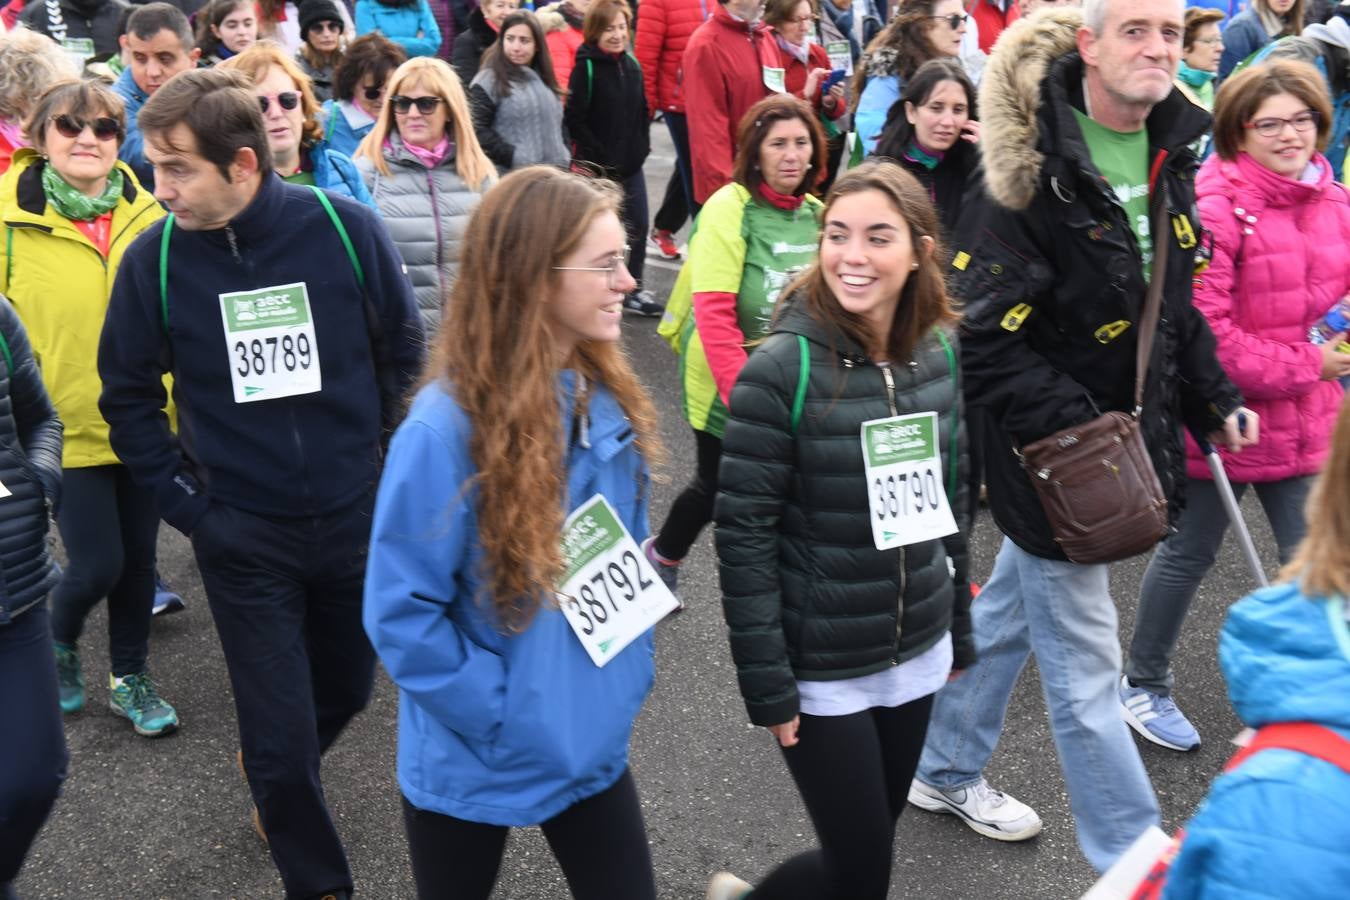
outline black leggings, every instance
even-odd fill
[[[712,520],[718,484],[718,472],[722,450],[722,440],[708,433],[695,429],[696,453],[696,469],[694,478],[673,503],[654,543],[656,553],[667,559],[677,561],[683,559],[705,525]]]
[[[821,847],[792,857],[768,874],[753,891],[753,900],[886,900],[892,867],[894,833],[924,744],[933,695],[893,708],[875,708],[847,716],[801,716],[798,745],[781,750],[812,821]]]
[[[564,874],[574,900],[656,900],[654,875],[638,795],[630,772],[626,770],[617,782],[599,794],[583,799],[540,826]],[[492,892],[510,828],[468,821],[416,808],[404,797],[403,807],[412,867],[419,900],[486,900]]]
[[[120,677],[145,671],[155,588],[154,578],[159,517],[152,491],[135,484],[125,465],[63,468],[62,504],[56,520],[68,557],[67,569],[53,593],[51,626],[54,641],[74,645],[79,639],[89,611],[106,596],[107,600],[111,672]]]

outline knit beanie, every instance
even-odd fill
[[[312,27],[323,21],[332,21],[342,25],[343,20],[335,4],[330,0],[300,0],[298,11],[300,37],[302,41],[306,40],[308,32]]]

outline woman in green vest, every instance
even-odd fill
[[[749,109],[739,124],[733,181],[715,192],[701,210],[690,245],[686,276],[692,292],[692,315],[686,318],[678,340],[684,412],[696,436],[696,468],[694,478],[674,502],[659,533],[643,546],[670,590],[676,590],[680,562],[712,516],[728,397],[752,346],[766,334],[782,290],[794,276],[814,262],[817,251],[821,202],[808,193],[826,169],[827,145],[817,118],[809,104],[781,93],[761,100]]]

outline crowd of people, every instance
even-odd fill
[[[1350,192],[1339,182],[1350,128],[1350,3],[994,0],[565,0],[530,11],[509,0],[320,0],[123,5],[119,0],[12,0],[0,18],[0,270],[0,670],[14,740],[0,741],[0,899],[16,899],[19,868],[60,793],[68,762],[62,722],[89,699],[79,644],[90,610],[107,598],[109,706],[149,739],[185,727],[149,670],[152,616],[185,604],[155,573],[160,520],[188,537],[229,674],[254,821],[291,899],[344,900],[357,888],[320,780],[321,758],[370,699],[378,659],[399,691],[397,775],[418,896],[489,897],[511,828],[540,824],[574,898],[656,898],[658,886],[628,743],[655,676],[653,630],[688,601],[679,568],[712,523],[730,651],[748,718],[776,741],[819,841],[756,879],[713,873],[707,900],[887,897],[898,819],[909,804],[1004,842],[1035,837],[1040,815],[985,779],[1018,677],[1033,654],[1083,857],[1106,873],[1161,819],[1135,737],[1184,753],[1202,738],[1177,704],[1172,666],[1191,601],[1218,557],[1233,500],[1254,492],[1278,545],[1281,581],[1233,606],[1219,645],[1235,708],[1255,731],[1155,874],[1165,900],[1241,895],[1333,899],[1350,883],[1350,611],[1350,410],[1342,386],[1350,375]],[[653,318],[676,353],[693,458],[666,459],[654,405],[621,347],[624,312]],[[1152,549],[1123,653],[1109,566]],[[659,207],[650,213],[644,168],[659,115],[677,155]],[[968,542],[983,503],[1004,538],[983,588],[973,585]],[[652,471],[661,464],[693,476],[651,529]],[[643,284],[647,253],[684,263],[665,303]],[[48,546],[54,521],[67,564]]]

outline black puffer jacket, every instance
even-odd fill
[[[584,42],[577,50],[575,66],[572,70],[564,116],[567,131],[575,143],[574,159],[601,167],[607,177],[625,178],[640,170],[650,150],[647,109],[641,68],[633,56],[627,53],[616,56]]]
[[[1032,487],[1012,449],[1113,410],[1131,411],[1133,404],[1137,327],[1146,291],[1139,246],[1123,209],[1092,162],[1072,109],[1082,109],[1082,59],[1073,51],[1082,13],[1068,8],[1006,33],[987,68],[981,86],[983,180],[967,196],[953,248],[954,290],[967,304],[961,331],[967,402],[982,439],[991,510],[1000,529],[1022,549],[1044,558],[1063,559]],[[1185,458],[1181,425],[1206,433],[1218,429],[1242,399],[1217,362],[1213,333],[1190,299],[1197,254],[1204,246],[1195,209],[1194,176],[1198,160],[1187,146],[1207,130],[1211,118],[1175,90],[1147,118],[1154,199],[1166,201],[1170,222],[1165,237],[1170,243],[1160,324],[1149,367],[1141,422],[1144,438],[1175,518],[1184,500]],[[1039,96],[1024,96],[1025,85],[1038,85]]]
[[[799,710],[796,680],[837,680],[878,672],[920,654],[951,629],[957,669],[973,663],[965,534],[968,530],[964,438],[955,342],[950,358],[936,332],[925,338],[911,360],[892,368],[895,390],[892,408],[883,371],[853,342],[816,321],[799,308],[790,308],[762,345],[751,355],[732,392],[716,501],[716,536],[724,608],[741,691],[753,723],[766,726],[788,722]],[[960,533],[886,552],[875,549],[861,445],[861,422],[925,410],[938,412],[944,478]],[[801,368],[798,334],[807,338],[810,352],[809,380],[798,426],[794,434],[790,422]],[[956,433],[956,461],[952,461],[952,431]]]
[[[452,47],[452,66],[465,88],[472,82],[480,67],[482,55],[497,40],[497,33],[487,22],[480,7],[476,6],[468,13],[468,28],[456,34]]]
[[[0,498],[0,627],[42,600],[59,579],[59,572],[50,555],[47,542],[48,506],[58,503],[61,478],[62,425],[44,387],[25,331],[9,302],[0,297],[0,332],[8,349],[8,355],[0,353],[0,473],[0,482],[11,494]]]

